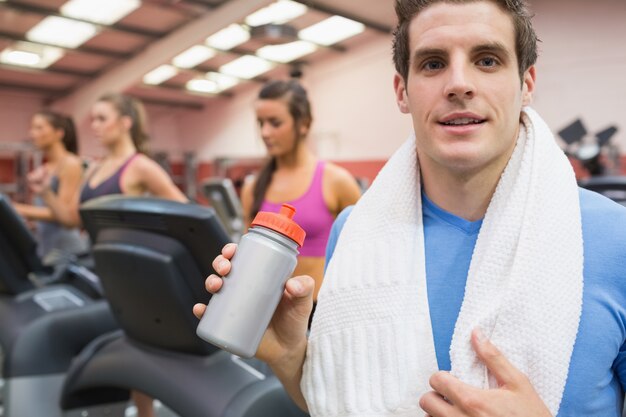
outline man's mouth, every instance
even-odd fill
[[[476,124],[480,124],[485,122],[485,120],[483,119],[467,118],[458,118],[456,119],[452,119],[444,122],[440,122],[440,124],[450,126],[459,126]]]

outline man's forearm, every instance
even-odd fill
[[[306,353],[307,342],[305,339],[303,344],[291,354],[287,357],[273,363],[269,363],[272,370],[282,384],[289,395],[298,406],[305,411],[309,411],[307,405],[300,387],[304,362]]]

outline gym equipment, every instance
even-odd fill
[[[201,188],[204,196],[215,210],[222,223],[225,227],[233,242],[238,242],[244,232],[243,215],[243,210],[232,181],[228,178],[220,178],[214,177],[206,179],[202,184]]]
[[[592,176],[615,175],[619,173],[620,169],[620,157],[619,148],[611,142],[612,137],[618,132],[617,126],[610,126],[595,134],[592,140],[587,138],[588,132],[581,119],[576,119],[573,123],[558,131],[558,135],[562,138],[565,143],[565,150],[566,154],[578,160],[582,165]]]
[[[587,179],[579,181],[579,185],[584,188],[597,192],[625,206],[626,206],[626,176],[600,176],[596,177],[591,177]]]
[[[99,410],[108,403],[107,416],[121,415],[129,389],[140,391],[158,400],[181,417],[249,417],[254,416],[299,417],[305,415],[290,400],[275,376],[259,361],[241,359],[218,349],[198,338],[195,333],[198,321],[192,313],[192,306],[197,302],[207,303],[210,298],[204,287],[205,278],[212,272],[211,262],[230,239],[212,208],[142,197],[107,196],[87,202],[81,209],[81,218],[92,240],[97,273],[100,277],[114,314],[124,331],[103,336],[89,344],[74,361],[68,373],[61,399],[64,416],[79,416],[78,409]]]
[[[102,294],[98,279],[92,272],[81,266],[69,263],[50,268],[43,265],[36,252],[36,241],[6,197],[0,194],[0,345],[3,355],[2,376],[4,380],[3,417],[41,416],[56,417],[55,413],[65,373],[72,359],[91,340],[118,327],[105,301],[101,299]]]
[[[43,286],[58,283],[64,283],[74,286],[92,298],[101,298],[102,290],[98,279],[91,271],[80,264],[69,259],[65,262],[61,262],[53,266],[44,265],[37,253],[37,243],[34,236],[26,226],[22,219],[13,208],[9,200],[5,195],[0,193],[0,294],[11,296]]]

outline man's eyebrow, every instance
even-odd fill
[[[478,45],[473,47],[471,51],[474,55],[482,53],[492,53],[501,57],[504,59],[510,59],[510,54],[508,50],[505,45],[499,42],[494,42]]]
[[[510,54],[505,45],[499,42],[490,42],[472,47],[471,52],[474,55],[487,52],[495,54],[505,59],[510,59]],[[415,51],[413,55],[414,62],[416,62],[427,57],[446,57],[450,54],[445,49],[439,48],[423,48]]]
[[[413,56],[414,62],[418,62],[418,61],[427,57],[435,56],[442,57],[448,56],[448,52],[443,49],[437,48],[423,48],[415,51]]]

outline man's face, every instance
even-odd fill
[[[513,20],[496,5],[488,1],[462,4],[437,3],[427,8],[413,18],[409,28],[410,62],[407,83],[397,74],[394,80],[398,104],[402,112],[411,114],[416,135],[419,160],[423,171],[438,172],[446,171],[455,175],[467,175],[488,169],[503,170],[513,150],[518,133],[521,107],[529,103],[534,86],[534,67],[526,71],[521,83],[517,65]]]

